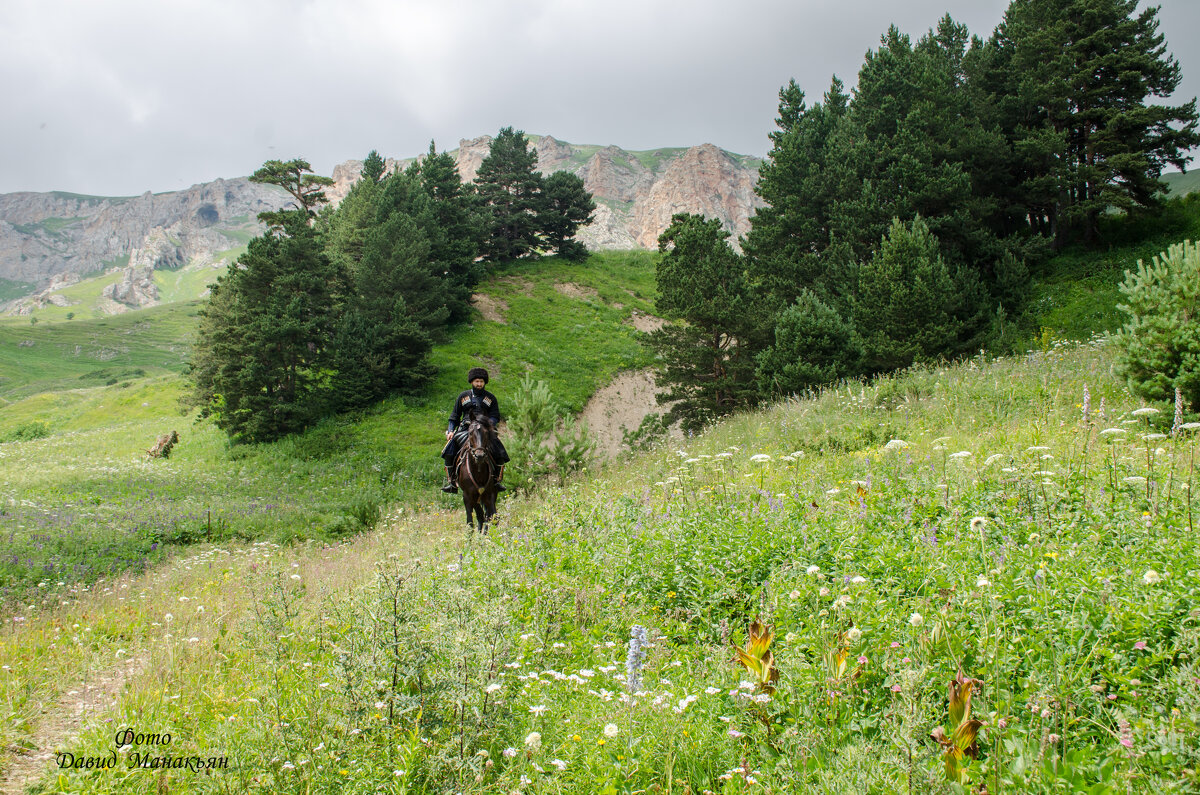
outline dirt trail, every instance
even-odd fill
[[[97,719],[115,704],[126,683],[143,670],[147,662],[147,657],[128,658],[124,663],[102,671],[92,672],[40,715],[36,721],[30,747],[5,749],[5,769],[0,775],[0,792],[4,795],[19,795],[44,776],[48,767],[53,765],[56,752],[79,733],[89,719]]]

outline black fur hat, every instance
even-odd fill
[[[467,377],[468,384],[478,378],[482,378],[486,384],[489,380],[488,372],[484,368],[478,367],[474,367],[469,370]]]

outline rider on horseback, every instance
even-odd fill
[[[457,493],[455,465],[457,454],[466,438],[466,423],[463,418],[473,413],[489,417],[495,425],[501,421],[497,398],[484,388],[489,379],[487,371],[479,367],[469,369],[468,378],[471,388],[463,392],[456,398],[446,433],[447,443],[441,454],[446,465],[447,483],[441,489],[447,493]],[[497,437],[491,453],[497,468],[495,479],[498,492],[506,489],[501,482],[504,466],[510,459],[502,443]]]

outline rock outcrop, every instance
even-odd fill
[[[256,214],[285,206],[287,196],[282,190],[241,179],[220,179],[181,191],[132,197],[107,198],[58,193],[13,193],[0,195],[0,278],[33,283],[42,288],[57,274],[84,275],[122,264],[125,257],[144,256],[156,263],[153,267],[172,267],[212,257],[218,252],[244,245],[247,235],[261,231]]]

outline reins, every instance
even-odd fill
[[[486,464],[487,476],[484,480],[484,486],[479,483],[471,461],[474,457],[470,455],[473,449],[479,449],[472,446],[473,439],[469,432],[467,442],[456,457],[456,471],[461,472],[463,463],[465,462],[467,475],[477,491],[482,492],[487,484],[491,482],[496,466],[490,450],[485,446],[481,449],[485,451],[483,458]],[[478,422],[473,420],[470,425],[474,426]]]

